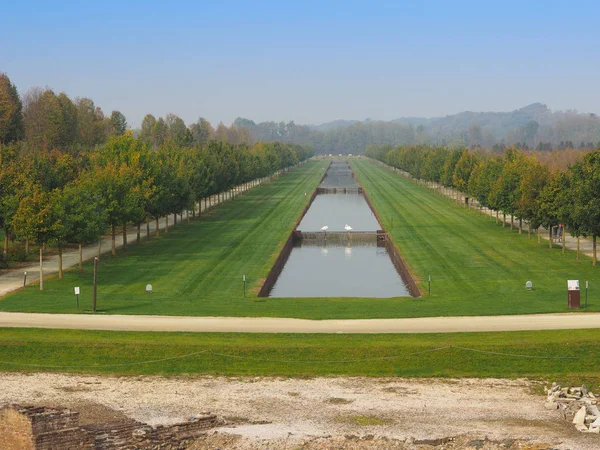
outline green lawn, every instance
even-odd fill
[[[271,307],[268,303],[256,301],[256,294],[244,299],[242,277],[246,274],[249,292],[259,288],[270,269],[308,199],[303,193],[314,191],[329,161],[312,161],[272,181],[215,208],[198,220],[170,229],[169,233],[138,245],[130,245],[127,251],[120,251],[116,257],[102,256],[99,269],[98,307],[109,313],[140,314],[202,315],[261,315]],[[61,282],[56,276],[45,281],[43,293],[36,284],[0,299],[0,310],[34,312],[77,312],[73,287],[80,286],[82,293],[80,300],[82,308],[90,308],[92,301],[92,262],[87,262],[82,273],[75,269],[66,272]],[[145,284],[153,284],[153,294],[145,294]]]
[[[579,261],[575,260],[575,252],[569,251],[563,256],[559,247],[549,250],[547,241],[538,245],[535,235],[530,239],[524,234],[504,228],[475,210],[470,210],[449,199],[411,181],[399,174],[365,159],[351,162],[357,176],[378,212],[384,226],[391,234],[393,239],[425,294],[422,299],[403,301],[398,313],[403,316],[484,315],[561,312],[567,310],[566,279],[579,279],[584,287],[586,279],[590,281],[589,310],[600,311],[600,272],[592,267],[590,258],[584,257]],[[427,295],[427,275],[432,276],[431,297]],[[525,284],[529,280],[533,281],[534,291],[526,291]],[[582,304],[586,294],[582,291]]]
[[[157,239],[131,246],[116,257],[104,256],[100,263],[98,307],[110,314],[140,314],[289,317],[317,319],[352,319],[401,317],[538,313],[567,311],[566,279],[590,280],[589,311],[599,311],[600,307],[596,286],[600,286],[600,276],[587,257],[577,263],[573,252],[562,255],[560,249],[549,250],[546,244],[538,245],[535,240],[500,227],[481,214],[464,208],[441,196],[367,160],[361,159],[352,163],[360,180],[415,276],[419,278],[421,290],[427,292],[426,277],[432,275],[432,295],[419,298],[370,299],[364,298],[258,299],[256,293],[307,200],[303,193],[314,190],[329,161],[313,161],[276,180],[217,207],[201,219],[175,228]],[[47,280],[42,293],[35,284],[0,300],[0,310],[8,311],[77,313],[72,287],[81,286],[81,308],[91,308],[91,264],[87,263],[82,273],[76,270],[67,271],[62,282],[55,277]],[[244,299],[242,277],[245,273],[249,282],[249,295]],[[527,280],[533,281],[535,290],[528,293],[524,287]],[[146,295],[144,288],[149,282],[155,291]]]
[[[52,371],[89,373],[148,374],[197,374],[299,376],[324,376],[483,377],[525,377],[578,384],[584,382],[591,386],[598,385],[598,374],[600,330],[537,331],[533,332],[424,334],[414,335],[337,335],[199,333],[150,333],[0,328],[0,371]]]

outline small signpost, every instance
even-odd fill
[[[586,284],[585,299],[585,309],[587,309],[588,301],[588,293],[589,281],[586,280]]]
[[[79,303],[80,287],[74,287],[74,292],[76,296],[77,309],[79,310]]]
[[[580,287],[579,280],[567,280],[568,288],[568,309],[580,309]]]
[[[24,275],[23,287],[27,286],[26,285],[27,277],[27,273],[25,270]]]
[[[428,295],[431,295],[431,275],[429,275],[428,278]]]
[[[244,297],[246,297],[246,277],[244,273],[243,278],[243,285]]]

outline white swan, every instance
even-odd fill
[[[344,228],[345,228],[346,231],[351,231],[352,229],[352,227],[347,224],[346,224]]]
[[[323,226],[322,228],[321,226],[321,231],[326,231],[328,230],[328,226]]]

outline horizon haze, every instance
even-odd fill
[[[476,2],[427,2],[405,5],[394,2],[304,2],[294,5],[270,1],[264,2],[182,3],[175,6],[157,2],[109,2],[92,6],[75,2],[35,1],[25,3],[13,2],[4,6],[3,34],[0,38],[0,72],[6,72],[22,94],[36,85],[75,97],[89,97],[105,111],[120,110],[133,128],[139,127],[145,114],[160,116],[175,112],[189,124],[203,116],[213,123],[232,123],[236,117],[246,117],[256,121],[294,121],[300,124],[319,124],[339,120],[392,120],[403,117],[442,117],[464,111],[512,111],[536,102],[547,104],[553,111],[576,110],[583,113],[595,113],[600,103],[597,75],[600,71],[599,44],[595,20],[600,14],[600,4],[588,0],[576,5],[559,2],[506,2],[491,4]]]

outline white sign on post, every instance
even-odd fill
[[[567,280],[568,285],[568,289],[569,291],[576,290],[580,290],[579,280]]]
[[[74,287],[74,291],[75,295],[79,295],[80,293],[80,287]]]

